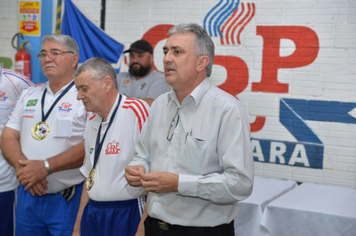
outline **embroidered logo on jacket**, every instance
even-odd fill
[[[146,83],[144,81],[141,85],[141,91],[146,85]]]
[[[130,86],[131,84],[131,80],[130,79],[126,79],[123,81],[123,85],[126,86]]]
[[[60,105],[62,106],[59,106],[59,111],[62,111],[69,112],[73,109],[69,107],[73,107],[71,106],[73,105],[68,102],[64,102]]]
[[[105,153],[107,155],[114,154],[118,154],[120,150],[120,148],[118,148],[119,144],[119,142],[115,142],[115,140],[111,141],[113,142],[108,143],[106,148]]]
[[[7,94],[5,92],[1,91],[0,92],[0,103],[6,102],[6,99],[9,97],[4,96]]]
[[[36,109],[30,109],[32,108],[28,109],[24,109],[22,113],[25,114],[31,114],[35,113]]]
[[[26,105],[27,107],[30,106],[36,106],[38,99],[33,99],[35,100],[29,100]]]

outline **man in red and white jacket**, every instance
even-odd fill
[[[78,100],[82,100],[87,112],[94,112],[87,125],[85,136],[85,146],[86,158],[80,170],[87,179],[82,192],[81,202],[73,232],[73,235],[84,235],[88,236],[103,235],[113,235],[132,236],[136,233],[142,214],[145,202],[145,191],[141,188],[135,188],[130,186],[124,177],[126,165],[131,161],[134,154],[134,149],[140,134],[143,125],[147,119],[149,106],[145,101],[127,97],[119,93],[114,69],[107,61],[101,58],[91,58],[82,64],[75,72],[75,85],[78,91]]]
[[[16,177],[16,173],[12,166],[7,163],[2,154],[1,149],[0,152],[0,207],[2,214],[0,214],[0,230],[1,234],[10,236],[13,235],[13,216],[15,197],[15,190],[18,186],[18,182]],[[10,114],[14,105],[16,102],[22,91],[30,86],[33,86],[33,83],[25,76],[19,73],[15,72],[11,70],[0,67],[0,136],[4,126],[4,125]]]

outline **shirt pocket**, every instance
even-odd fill
[[[189,171],[189,173],[196,174],[203,174],[205,173],[207,169],[207,165],[209,162],[209,155],[210,141],[197,138],[190,136],[188,136],[185,143],[184,144],[184,149],[182,154],[179,158],[179,165]]]
[[[73,117],[68,115],[58,114],[57,114],[55,122],[54,127],[53,137],[70,137],[72,132],[72,125]]]

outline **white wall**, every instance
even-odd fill
[[[265,0],[247,1],[241,0],[240,7],[255,4],[255,15],[242,31],[240,36],[241,44],[236,43],[228,45],[221,42],[219,37],[213,37],[216,47],[216,61],[221,61],[220,65],[214,65],[212,80],[217,86],[229,82],[227,89],[241,100],[249,116],[250,122],[254,127],[251,135],[254,140],[255,172],[257,176],[274,178],[291,179],[302,182],[308,182],[356,188],[356,50],[356,0],[331,1],[327,0]],[[160,25],[193,22],[202,25],[209,12],[219,1],[199,0],[182,1],[164,0],[160,1],[138,0],[106,0],[106,33],[128,47],[132,42],[145,36],[149,30]],[[314,42],[312,38],[305,37],[301,31],[291,32],[290,37],[296,37],[295,41],[281,38],[278,57],[268,56],[265,51],[268,33],[263,36],[258,31],[272,27],[270,32],[280,26],[288,26],[287,30],[299,29],[303,27],[315,33],[318,45],[315,59],[310,63],[304,62],[312,56],[315,45],[298,57],[293,58],[299,63],[305,63],[305,66],[296,66],[291,62],[278,70],[275,82],[288,84],[285,91],[267,80],[262,84],[271,88],[254,88],[253,83],[261,83],[263,63],[276,63],[282,67],[280,60],[291,57],[296,50],[295,42],[303,44],[304,49],[308,49],[308,43]],[[10,45],[11,38],[17,31],[17,2],[10,0],[1,0],[0,5],[0,56],[10,56],[16,54]],[[101,0],[73,0],[76,6],[93,22],[99,27]],[[155,47],[155,64],[158,69],[162,71],[162,54],[163,38]],[[245,86],[240,84],[244,65],[248,68]],[[260,126],[253,124],[258,116],[265,121]],[[281,164],[275,164],[273,159],[277,162],[286,162]],[[278,38],[274,33],[271,40]],[[228,57],[234,61],[224,61]],[[321,165],[315,168],[312,163]],[[229,73],[236,74],[231,76],[227,79]],[[235,32],[234,40],[238,40]],[[345,106],[350,110],[344,111]],[[242,91],[238,91],[239,85]]]
[[[16,50],[11,46],[11,40],[14,35],[18,32],[18,3],[17,1],[9,0],[1,0],[0,3],[0,57],[6,57],[10,58],[14,61],[14,55],[16,54]]]

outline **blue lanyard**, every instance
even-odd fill
[[[45,88],[41,101],[41,105],[42,119],[41,121],[45,121],[48,117],[52,111],[54,107],[57,103],[70,89],[74,84],[74,82],[73,80],[64,91],[58,97],[54,102],[46,114],[44,114],[44,107],[45,99],[47,88]]]
[[[114,110],[109,122],[108,126],[100,143],[100,136],[103,119],[101,122],[98,130],[95,147],[95,151],[93,169],[94,169],[98,161],[103,144],[107,133],[111,125],[112,124],[115,117],[118,109],[121,102],[122,97],[120,93],[120,95],[119,100],[117,105]]]

